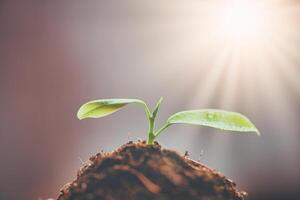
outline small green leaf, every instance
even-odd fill
[[[153,112],[153,116],[151,117],[156,118],[157,113],[160,107],[161,103],[163,99],[163,97],[161,97],[158,102]]]
[[[94,100],[86,103],[81,106],[77,114],[78,119],[93,118],[98,118],[106,116],[115,112],[130,103],[136,103],[141,104],[145,107],[146,111],[146,113],[148,109],[146,105],[143,101],[136,99],[102,99],[98,100]]]
[[[176,124],[181,123],[186,124],[190,124],[206,126],[230,131],[247,132],[254,132],[260,135],[259,131],[257,129],[251,121],[246,117],[238,113],[220,110],[212,109],[205,109],[203,110],[195,110],[185,111],[179,112],[171,116],[168,120],[168,124]]]

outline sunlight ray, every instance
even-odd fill
[[[295,46],[290,45],[286,42],[283,42],[278,40],[277,43],[278,48],[282,50],[280,54],[276,55],[273,59],[275,59],[277,64],[276,66],[278,69],[279,74],[281,75],[282,79],[284,79],[285,83],[292,87],[293,89],[296,93],[299,99],[300,93],[300,82],[299,78],[300,76],[300,72],[297,66],[300,62],[299,58],[296,57],[295,53],[297,50]],[[298,51],[300,50],[298,47]]]
[[[294,121],[295,117],[291,116],[292,106],[291,108],[292,103],[289,97],[289,93],[284,88],[284,82],[281,78],[279,72],[274,70],[278,65],[282,65],[281,61],[277,59],[280,52],[276,51],[273,47],[268,47],[267,49],[271,59],[262,67],[257,68],[259,72],[258,74],[259,82],[265,87],[260,87],[262,94],[266,94],[264,98],[261,99],[265,101],[266,107],[270,113],[275,113],[272,115],[274,120],[280,121],[283,119],[288,119],[295,124],[298,122]],[[285,130],[277,131],[278,139],[283,137],[280,132]],[[279,130],[284,128],[278,124],[274,124],[274,126],[278,126],[277,129]],[[285,67],[289,67],[286,64]]]
[[[219,81],[223,74],[228,58],[230,55],[230,51],[228,47],[226,47],[220,54],[218,58],[215,60],[215,64],[214,64],[210,67],[212,67],[211,71],[207,74],[206,75],[204,79],[200,81],[199,86],[195,87],[197,88],[197,92],[194,94],[194,98],[191,100],[190,105],[194,105],[195,104],[203,106],[209,106],[211,101],[213,100],[212,97],[214,95],[215,91],[219,84]]]
[[[240,63],[239,59],[240,57],[239,53],[240,49],[237,47],[233,49],[233,51],[230,60],[226,69],[226,74],[222,74],[224,75],[222,86],[222,91],[220,99],[220,108],[225,109],[232,110],[236,109],[237,99],[237,92],[239,85]]]

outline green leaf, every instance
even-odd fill
[[[194,110],[178,112],[170,117],[167,122],[169,125],[182,123],[185,124],[190,124],[206,126],[220,129],[224,130],[242,132],[254,132],[260,135],[259,131],[257,129],[251,121],[246,117],[238,113],[220,110],[212,109],[205,109],[201,110]]]
[[[158,102],[153,112],[153,116],[151,117],[156,118],[157,113],[160,107],[161,103],[163,99],[163,97],[161,97]]]
[[[142,104],[145,108],[148,116],[149,113],[148,109],[146,105],[143,101],[136,99],[101,99],[99,100],[94,100],[86,103],[81,106],[77,114],[77,116],[81,121],[81,119],[90,118],[98,118],[106,116],[111,114],[119,110],[123,107],[127,105],[127,104],[134,103]]]

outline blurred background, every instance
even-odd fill
[[[80,105],[89,100],[101,98],[143,98],[152,108],[160,97],[164,98],[157,124],[161,124],[173,113],[181,110],[201,108],[219,108],[240,112],[248,116],[258,127],[263,136],[228,134],[207,128],[180,125],[171,127],[158,140],[164,147],[174,149],[183,154],[187,150],[192,158],[220,171],[238,183],[239,188],[249,193],[249,200],[299,199],[300,191],[300,45],[300,0],[191,0],[181,1],[177,0],[143,1],[134,0],[88,1],[29,1],[0,0],[0,200],[41,199],[58,196],[60,187],[75,178],[77,170],[90,156],[101,151],[111,151],[128,141],[146,138],[147,122],[143,109],[135,106],[129,106],[117,113],[103,119],[78,121],[75,115]]]

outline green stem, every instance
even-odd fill
[[[167,123],[165,124],[154,134],[155,138],[159,136],[161,133],[162,132],[172,124]]]
[[[141,101],[140,103],[143,105],[148,119],[150,122],[150,120],[152,116],[152,115],[148,107],[145,102]]]
[[[154,132],[154,125],[155,117],[154,117],[151,115],[149,119],[149,126],[148,135],[147,144],[151,145],[152,143],[153,145],[155,137]]]
[[[154,141],[158,134],[157,133],[159,133],[165,129],[166,127],[162,129],[161,128],[156,134],[154,130],[155,126],[155,119],[158,111],[160,107],[160,105],[163,99],[161,97],[158,102],[153,112],[151,113],[146,104],[145,105],[147,115],[149,122],[149,126],[148,135],[147,144],[150,145],[154,144]]]

